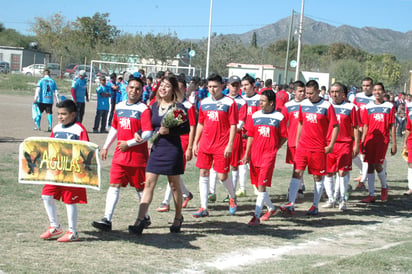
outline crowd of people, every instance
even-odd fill
[[[385,156],[391,142],[390,152],[393,156],[397,151],[396,130],[405,136],[403,146],[405,150],[412,149],[411,120],[407,119],[412,103],[402,95],[396,100],[387,95],[383,83],[374,83],[370,77],[363,78],[361,91],[350,89],[338,82],[332,84],[328,91],[314,80],[305,83],[297,81],[288,85],[275,85],[267,78],[262,88],[260,80],[247,74],[241,78],[234,75],[225,81],[219,74],[212,74],[203,80],[196,76],[187,84],[185,75],[175,75],[170,72],[158,72],[154,81],[141,70],[132,74],[125,73],[121,76],[111,74],[109,84],[103,76],[97,89],[97,108],[93,132],[107,133],[107,138],[100,152],[101,159],[106,160],[109,147],[116,143],[110,170],[110,185],[107,191],[103,218],[92,222],[92,226],[102,231],[111,231],[113,215],[120,196],[120,188],[129,185],[136,189],[140,204],[136,220],[128,229],[130,233],[139,235],[151,225],[149,210],[159,176],[167,175],[168,183],[164,199],[156,211],[165,212],[170,210],[170,201],[173,196],[175,214],[169,232],[180,233],[184,218],[182,211],[193,197],[183,181],[186,163],[196,156],[196,165],[199,169],[199,209],[191,215],[199,219],[210,215],[208,203],[216,200],[216,177],[227,190],[227,202],[229,214],[236,215],[239,197],[246,196],[246,180],[248,173],[256,195],[255,211],[248,225],[257,226],[263,221],[267,221],[280,211],[284,214],[295,214],[295,200],[304,195],[305,187],[303,176],[306,167],[314,180],[314,194],[312,206],[307,210],[306,215],[319,215],[320,200],[324,189],[328,199],[322,207],[329,208],[337,206],[342,211],[346,211],[352,162],[359,167],[361,174],[357,188],[368,190],[368,195],[360,202],[373,204],[376,200],[375,189],[375,173],[381,183],[380,200],[386,202],[389,196]],[[87,203],[86,190],[79,188],[45,185],[42,195],[51,226],[40,237],[46,240],[61,235],[63,231],[58,221],[54,199],[63,201],[67,207],[69,230],[57,240],[65,242],[78,240],[76,203]],[[51,130],[51,117],[48,122],[52,137],[61,131],[77,133],[68,135],[73,139],[88,140],[87,132],[81,124],[88,95],[84,71],[80,71],[79,76],[72,81],[72,99],[57,103],[59,124]],[[294,165],[288,191],[288,202],[276,208],[271,201],[268,190],[272,183],[277,153],[287,141],[286,163]],[[58,88],[45,70],[45,77],[40,81],[36,90],[35,102],[51,116],[53,94]],[[176,111],[184,114],[179,125],[167,126],[164,120],[169,113]],[[412,195],[412,152],[408,157],[408,195]],[[396,122],[401,111],[406,122]],[[267,210],[262,214],[265,205]]]

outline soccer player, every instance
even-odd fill
[[[71,92],[73,100],[76,103],[77,107],[77,120],[80,124],[82,122],[85,111],[85,101],[89,102],[89,99],[87,89],[87,82],[85,78],[86,76],[86,71],[80,69],[78,77],[74,78],[72,82]]]
[[[261,93],[260,100],[260,106],[261,110],[254,113],[251,120],[249,120],[248,131],[247,130],[248,138],[245,155],[243,161],[245,163],[249,162],[250,156],[250,172],[251,182],[257,187],[258,191],[254,215],[248,224],[252,226],[260,225],[260,221],[267,221],[276,213],[276,209],[272,203],[266,188],[271,186],[272,177],[275,164],[277,151],[284,143],[287,139],[286,120],[281,112],[276,111],[276,94],[271,90],[266,90]],[[261,217],[260,217],[264,203],[267,207],[267,212]]]
[[[359,114],[360,118],[359,123],[359,128],[361,135],[363,128],[363,113],[367,104],[375,100],[372,92],[373,84],[373,80],[369,77],[365,77],[362,81],[362,91],[356,95],[353,103],[359,108]],[[359,167],[361,171],[361,175],[355,181],[359,182],[356,188],[358,190],[365,190],[365,183],[367,179],[368,163],[364,161],[365,156],[361,150],[359,155],[353,159],[354,164]]]
[[[37,84],[34,99],[34,103],[38,105],[41,114],[45,110],[48,115],[48,131],[51,132],[52,128],[52,110],[54,101],[53,96],[55,94],[57,104],[59,101],[59,95],[56,83],[50,76],[50,72],[47,68],[44,72],[44,76]],[[41,115],[37,121],[36,119],[36,126],[33,130],[40,130]]]
[[[326,154],[331,153],[339,132],[339,127],[334,109],[330,103],[319,96],[320,93],[318,83],[314,80],[309,80],[306,85],[306,93],[307,99],[302,101],[299,112],[299,122],[297,130],[297,142],[295,160],[295,168],[290,185],[289,194],[289,203],[281,207],[282,211],[288,213],[294,213],[294,205],[299,186],[304,171],[308,166],[308,172],[313,175],[315,183],[313,204],[307,212],[307,215],[318,215],[318,206],[323,189],[323,180],[326,173]],[[327,135],[330,127],[333,127],[331,135],[331,141],[327,145]]]
[[[412,129],[412,119],[411,121],[412,112],[410,111],[409,110],[407,121],[405,134],[404,139],[404,143],[403,147],[408,153],[408,190],[403,194],[408,196],[412,195],[412,137],[411,133]]]
[[[97,98],[97,106],[96,113],[93,130],[93,134],[98,132],[99,124],[101,125],[100,128],[100,133],[108,133],[106,130],[106,125],[107,117],[109,110],[109,99],[112,95],[111,94],[111,87],[110,85],[106,85],[106,80],[105,76],[100,76],[100,84],[98,88],[96,88]]]
[[[92,222],[92,226],[101,230],[107,231],[111,231],[112,227],[112,217],[120,195],[120,187],[125,187],[129,184],[135,188],[140,200],[143,191],[145,179],[145,169],[148,158],[148,149],[146,141],[151,137],[153,130],[151,122],[151,112],[149,107],[140,101],[143,89],[143,81],[130,76],[127,87],[128,99],[117,104],[112,126],[109,132],[100,154],[103,161],[107,159],[108,149],[117,137],[117,145],[113,157],[110,172],[110,185],[107,192],[106,203],[104,218],[100,220]],[[150,217],[146,214],[146,224],[150,224]]]
[[[286,91],[288,87],[287,85],[280,85],[280,89],[277,93],[276,91],[276,110],[280,112],[282,112],[283,109],[285,104],[289,101],[289,95]]]
[[[254,113],[259,110],[260,98],[260,94],[256,93],[255,88],[255,79],[247,73],[242,79],[241,83],[244,94],[243,98],[244,98],[247,104],[247,111],[246,124],[248,123],[247,121],[250,120],[253,114]],[[246,180],[247,176],[248,168],[247,164],[240,163],[239,168],[239,188],[236,194],[238,197],[242,197],[246,196]],[[247,128],[244,126],[242,133],[243,139],[242,138],[243,148],[243,154],[246,150],[247,136],[246,134]],[[245,157],[242,155],[242,159]]]
[[[335,206],[336,197],[334,197],[333,182],[333,176],[336,174],[337,185],[340,191],[339,208],[342,211],[347,209],[347,207],[345,199],[349,181],[349,173],[352,168],[352,157],[355,157],[359,152],[359,142],[358,119],[358,115],[356,107],[354,104],[345,101],[344,86],[340,83],[337,82],[332,85],[330,92],[330,96],[332,100],[332,105],[335,110],[339,124],[339,133],[335,144],[332,153],[327,154],[327,165],[326,170],[327,174],[324,181],[325,190],[328,197],[328,202],[321,207],[327,208],[331,208]],[[332,137],[329,131],[327,139],[329,143]]]
[[[375,202],[375,196],[374,192],[375,182],[375,169],[381,184],[381,201],[384,202],[388,199],[388,188],[385,171],[383,166],[391,135],[392,141],[391,155],[395,155],[397,151],[396,136],[396,130],[394,124],[395,108],[392,103],[384,101],[385,90],[382,83],[378,83],[373,85],[373,94],[376,100],[366,105],[365,110],[362,117],[363,125],[362,140],[361,138],[362,149],[365,155],[365,160],[368,164],[368,172],[367,176],[369,196],[362,200],[362,202],[367,203]]]
[[[109,101],[110,103],[110,111],[107,123],[109,125],[106,127],[110,128],[113,118],[115,110],[115,106],[117,102],[117,94],[119,94],[120,93],[119,88],[122,78],[123,79],[121,75],[120,74],[118,78],[115,72],[110,75],[110,81],[108,84],[108,85],[110,88],[111,92],[111,96]]]
[[[77,187],[71,187],[55,185],[50,185],[46,184],[43,188],[42,193],[42,197],[44,204],[50,223],[48,230],[39,237],[46,240],[63,234],[63,231],[58,220],[57,209],[54,200],[62,200],[66,205],[69,230],[62,236],[56,240],[60,242],[70,242],[79,240],[77,229],[77,220],[78,212],[76,203],[87,204],[87,196],[85,188]],[[78,140],[89,141],[86,129],[81,124],[76,121],[76,104],[71,100],[64,100],[57,105],[58,111],[58,116],[59,124],[54,127],[50,137],[54,138]]]
[[[306,95],[305,90],[305,84],[301,81],[298,80],[293,83],[294,95],[294,99],[287,102],[282,110],[282,114],[285,116],[287,123],[288,137],[286,158],[285,162],[289,164],[293,164],[293,170],[295,170],[295,165],[294,161],[296,152],[296,138],[297,130],[299,122],[299,111],[301,102],[304,100]],[[298,196],[302,198],[304,197],[304,189],[303,176],[298,187]],[[290,184],[289,189],[293,186]]]
[[[209,171],[213,164],[213,168],[217,171],[219,180],[224,184],[229,193],[229,210],[230,214],[235,214],[237,209],[235,193],[230,177],[228,176],[230,161],[232,155],[234,138],[237,130],[238,118],[238,109],[236,103],[233,99],[222,94],[222,85],[223,81],[221,76],[217,74],[211,74],[208,78],[208,89],[211,96],[204,99],[201,103],[199,111],[199,117],[193,149],[193,153],[197,158],[196,166],[200,168],[199,189],[200,194],[201,206],[198,211],[192,214],[196,218],[201,217],[205,217],[209,215],[208,209]]]

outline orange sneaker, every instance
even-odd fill
[[[259,217],[258,219],[256,216],[253,216],[251,220],[249,221],[248,225],[251,226],[258,226],[260,223]]]
[[[40,236],[41,239],[50,239],[52,238],[60,235],[63,234],[63,231],[61,227],[55,227],[49,226],[49,227],[46,232],[42,233]]]
[[[260,218],[260,221],[268,221],[270,218],[271,217],[275,216],[277,212],[277,208],[276,208],[272,210],[270,210],[268,209],[264,215]]]
[[[74,233],[70,231],[67,231],[63,236],[57,239],[58,242],[70,242],[79,241],[79,237],[77,232]]]
[[[360,201],[363,203],[373,203],[375,202],[375,198],[374,196],[370,196],[369,194],[369,196],[362,200]]]

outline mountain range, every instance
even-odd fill
[[[314,45],[327,45],[339,42],[347,43],[356,48],[362,49],[368,52],[377,54],[388,53],[395,55],[398,60],[408,60],[412,59],[412,30],[405,33],[388,29],[384,29],[372,27],[366,27],[360,28],[344,25],[336,27],[323,22],[317,21],[305,16],[303,22],[302,41],[303,44]],[[251,44],[253,33],[256,33],[257,41],[258,45],[265,47],[278,40],[287,40],[289,33],[290,17],[282,19],[275,23],[241,34],[228,34],[227,36],[240,41],[246,45]],[[299,24],[299,17],[294,15],[294,21],[292,33],[296,33],[294,38],[297,39],[297,32]]]

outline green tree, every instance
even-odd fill
[[[401,76],[401,66],[394,55],[388,54],[382,54],[378,55],[372,55],[369,60],[365,62],[365,74],[371,77],[376,82],[383,82],[385,86],[391,89],[399,87],[399,83]]]
[[[363,72],[362,65],[357,60],[351,59],[343,59],[341,60],[335,61],[331,67],[331,77],[335,78],[337,82],[340,82],[348,86],[359,86],[363,77]]]

